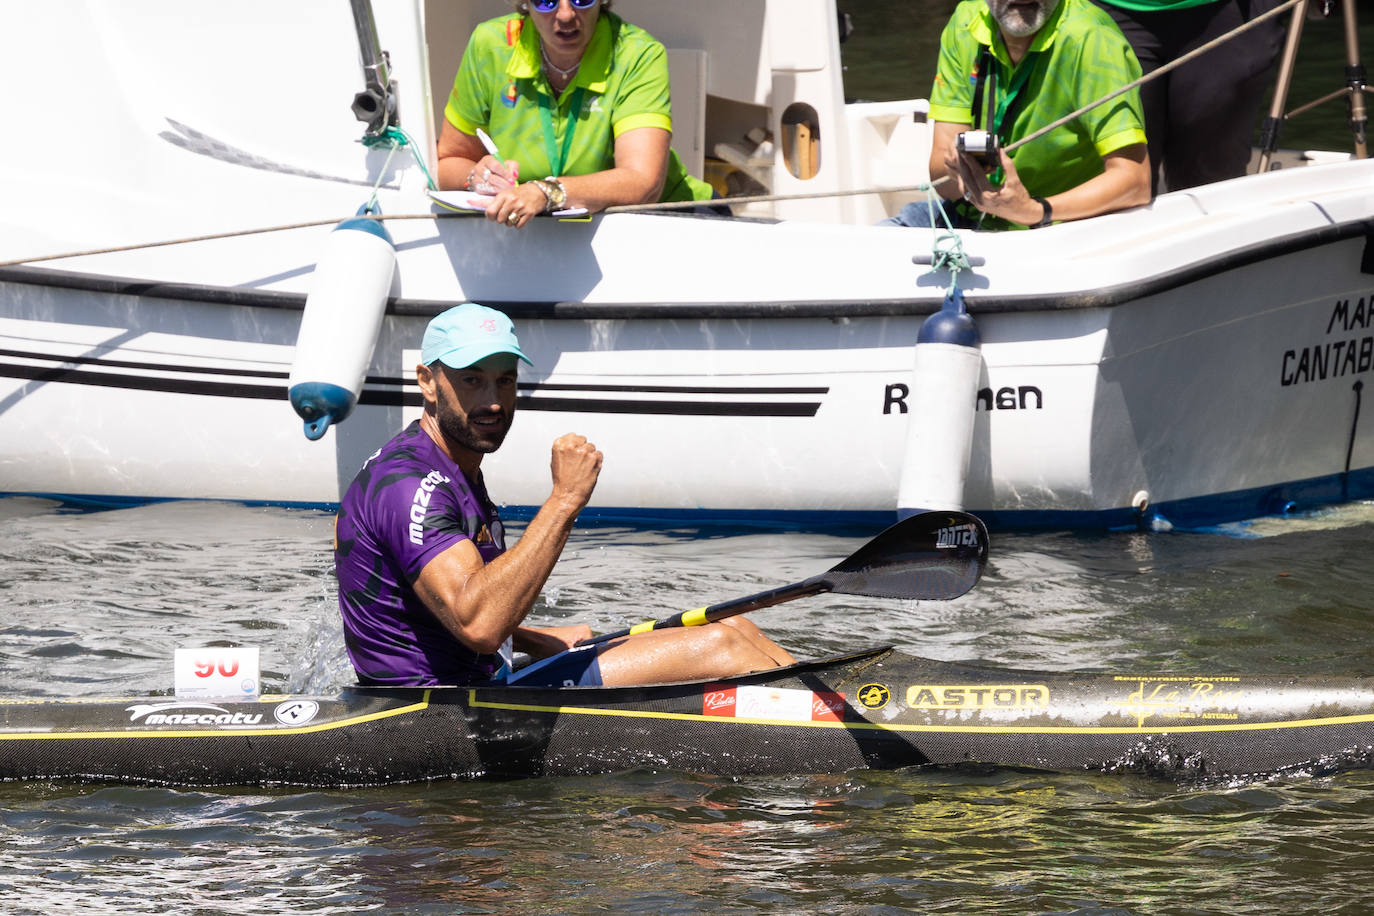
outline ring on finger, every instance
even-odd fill
[[[508,224],[514,225],[520,220],[520,214],[515,211],[511,211],[508,215],[506,220]]]

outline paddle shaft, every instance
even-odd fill
[[[916,514],[889,527],[837,565],[823,573],[792,584],[681,613],[666,619],[641,623],[630,628],[580,641],[579,646],[593,645],[654,630],[704,625],[743,613],[826,592],[841,594],[904,599],[949,599],[964,594],[978,580],[987,557],[987,534],[982,522],[972,516],[952,510]]]
[[[797,599],[823,593],[832,590],[832,585],[822,574],[803,581],[771,589],[751,595],[683,612],[666,619],[645,622],[616,632],[601,635],[579,642],[579,646],[594,645],[654,630],[704,625],[734,616]]]

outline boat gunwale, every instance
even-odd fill
[[[1087,291],[987,296],[967,291],[965,301],[971,313],[982,314],[1068,311],[1111,308],[1186,286],[1199,280],[1280,256],[1363,237],[1367,244],[1360,268],[1374,274],[1374,216],[1294,232],[1241,247],[1182,266],[1159,269],[1153,276]],[[503,300],[486,297],[482,300],[518,320],[563,320],[782,319],[922,316],[933,313],[940,306],[939,291],[920,297],[853,300],[823,300],[684,302],[602,302]],[[24,265],[0,267],[0,282],[121,295],[247,307],[304,310],[307,293],[162,281]],[[430,318],[452,305],[454,301],[398,297],[388,298],[386,315]]]

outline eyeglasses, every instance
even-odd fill
[[[548,13],[553,11],[559,6],[560,0],[529,0],[531,7],[535,10],[542,13]],[[583,10],[588,9],[596,5],[600,0],[570,0],[571,5],[575,9]]]

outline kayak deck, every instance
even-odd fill
[[[345,787],[429,780],[584,775],[650,767],[730,775],[839,772],[852,769],[973,763],[1054,770],[1094,770],[1188,779],[1228,778],[1294,771],[1318,773],[1374,766],[1374,681],[1364,678],[1061,674],[936,662],[883,648],[712,683],[561,689],[509,687],[350,688],[333,697],[266,697],[255,702],[208,702],[159,697],[117,700],[24,700],[0,703],[0,780],[73,779],[197,786],[244,784]]]

